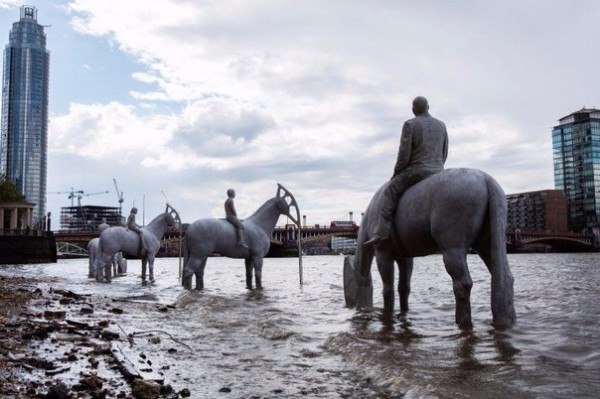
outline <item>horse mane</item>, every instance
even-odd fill
[[[164,213],[160,213],[155,217],[146,225],[143,227],[147,227],[154,226],[152,225],[158,223],[159,219],[163,217],[164,217]]]
[[[272,197],[274,198],[271,198],[264,203],[250,216],[247,218],[254,218],[263,213],[265,209],[271,207],[272,203],[277,201],[279,199],[276,197]]]

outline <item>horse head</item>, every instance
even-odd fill
[[[181,228],[182,224],[179,214],[171,205],[167,203],[164,215],[169,226],[173,226],[179,229]]]
[[[300,226],[300,213],[298,204],[291,192],[286,189],[280,184],[278,183],[278,187],[276,196],[277,200],[277,205],[281,212],[283,214],[290,218],[299,228]],[[292,215],[291,210],[293,206],[296,210],[295,215]],[[283,191],[283,195],[281,194]]]

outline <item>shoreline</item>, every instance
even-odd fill
[[[151,360],[151,354],[138,353],[133,346],[133,335],[128,336],[120,329],[116,317],[123,313],[122,304],[109,298],[63,290],[42,290],[38,285],[49,280],[0,275],[0,378],[0,397],[23,398],[131,398],[171,398],[190,397],[187,387],[176,393],[171,386],[164,384],[164,373],[169,369]],[[147,338],[152,340],[152,333]]]

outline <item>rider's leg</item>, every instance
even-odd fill
[[[244,229],[243,227],[241,228],[236,228],[237,244],[237,245],[242,246],[247,248],[248,247],[244,239]]]
[[[389,182],[382,195],[380,203],[380,209],[378,213],[376,213],[376,220],[374,232],[370,239],[362,245],[373,245],[389,238],[392,223],[392,219],[399,199],[406,186],[405,181],[405,173],[401,173],[393,177]]]
[[[373,236],[362,245],[373,245],[383,240],[389,239],[393,220],[396,210],[397,205],[402,195],[408,188],[434,173],[428,170],[409,170],[400,173],[392,178],[383,193],[381,200],[381,206],[379,214],[377,214],[377,218],[375,230]]]

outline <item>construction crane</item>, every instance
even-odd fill
[[[83,196],[90,196],[94,195],[105,194],[109,193],[109,191],[101,191],[103,192],[98,192],[86,194],[82,194],[78,196],[78,206],[81,206],[80,201]]]
[[[71,187],[71,191],[50,192],[47,194],[69,194],[68,198],[71,200],[71,206],[74,206],[74,199],[76,198],[80,199],[84,192],[82,190],[78,190],[76,191],[72,188]]]
[[[74,205],[74,200],[77,199],[77,204],[80,208],[81,206],[81,200],[83,196],[87,196],[110,193],[109,192],[109,191],[98,192],[86,194],[85,195],[83,190],[75,190],[71,187],[71,191],[51,192],[48,194],[69,194],[68,197],[71,201],[71,207],[75,206]]]
[[[123,192],[119,190],[116,179],[114,177],[113,180],[116,191],[118,197],[119,207],[119,215],[123,214],[122,213],[122,204],[124,201],[123,196]]]

